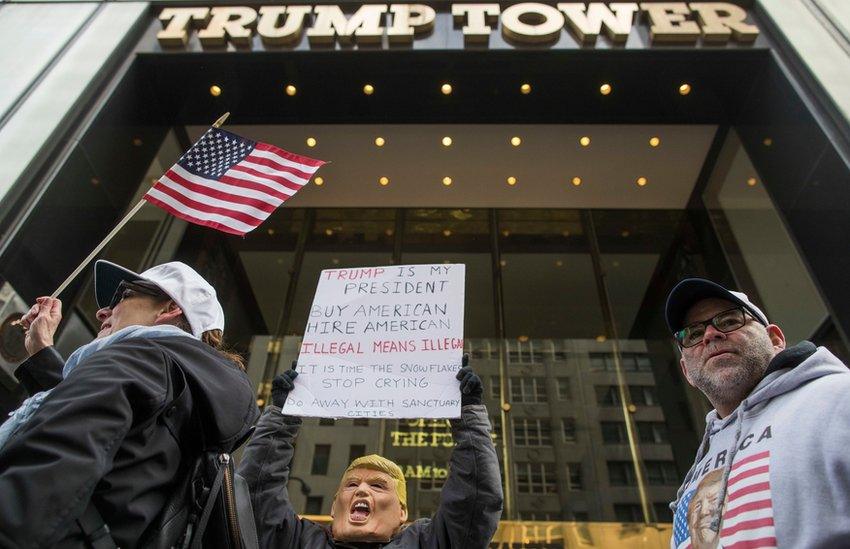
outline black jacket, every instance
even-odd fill
[[[383,549],[482,549],[487,547],[497,528],[502,508],[502,488],[497,456],[489,433],[490,427],[486,409],[483,405],[463,406],[461,418],[450,421],[456,445],[451,455],[449,475],[442,490],[440,506],[432,517],[418,520],[404,528],[387,543],[365,544],[347,544],[334,540],[329,529],[297,516],[290,503],[286,488],[294,449],[293,443],[301,424],[300,418],[282,415],[277,407],[269,406],[260,418],[255,432],[245,449],[238,471],[249,483],[261,547],[315,549],[334,548]]]
[[[80,363],[63,382],[61,375],[63,360],[52,348],[42,350],[18,368],[16,375],[31,393],[56,386],[28,422],[7,443],[0,454],[0,547],[80,547],[76,522],[91,499],[110,528],[115,542],[123,548],[135,548],[172,490],[178,468],[200,445],[196,423],[173,402],[184,391],[190,391],[189,410],[202,418],[205,444],[228,451],[245,437],[258,416],[254,393],[246,374],[206,344],[190,338],[174,337],[154,339],[132,338],[112,344]]]

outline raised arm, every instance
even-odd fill
[[[480,379],[466,364],[466,356],[463,367],[457,377],[461,380],[462,400],[461,418],[451,420],[453,436],[456,445],[451,455],[449,476],[442,490],[440,504],[432,520],[430,534],[433,538],[429,544],[434,547],[471,549],[486,548],[496,531],[501,514],[503,495],[497,455],[490,434],[491,428],[486,408],[482,402],[483,387]]]
[[[51,389],[62,380],[62,369],[65,362],[53,346],[53,338],[62,317],[61,304],[60,300],[48,297],[39,297],[29,311],[21,319],[21,326],[27,330],[25,338],[25,347],[29,356],[15,371],[15,375],[30,395],[40,391]]]
[[[236,472],[245,479],[250,490],[256,524],[261,547],[297,547],[303,526],[290,503],[287,487],[294,450],[293,444],[302,423],[300,418],[282,415],[281,408],[293,386],[292,381],[297,374],[293,369],[276,377],[273,383],[272,398],[274,405],[267,407],[258,422],[254,433],[246,446]]]

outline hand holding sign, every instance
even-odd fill
[[[463,347],[463,323],[465,266],[461,264],[412,265],[330,270],[322,271],[301,346],[297,369],[299,376],[285,404],[284,414],[321,417],[444,418],[460,416],[461,394],[455,375],[460,370]]]

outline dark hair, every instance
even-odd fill
[[[244,359],[240,354],[229,349],[224,345],[223,331],[218,329],[204,331],[201,336],[201,341],[213,348],[222,356],[227,360],[231,362],[242,371],[246,370]],[[185,332],[192,334],[192,329],[185,315],[183,313],[175,320],[174,325]],[[163,300],[170,300],[172,299],[163,293]]]

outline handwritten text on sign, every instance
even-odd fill
[[[460,416],[460,394],[456,373],[460,367],[463,348],[463,327],[465,266],[461,264],[434,264],[322,270],[305,331],[297,366],[299,375],[284,407],[284,414],[318,417],[448,418]]]

